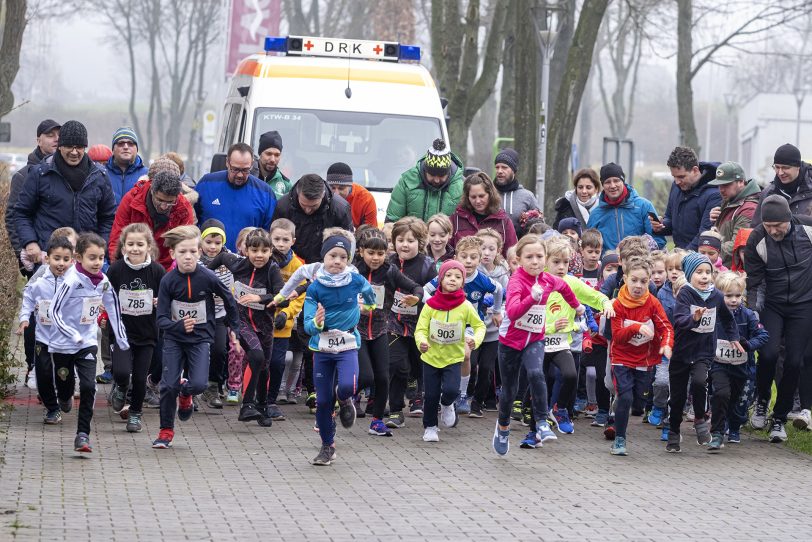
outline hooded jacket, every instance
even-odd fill
[[[423,295],[423,288],[400,271],[396,265],[386,262],[373,272],[366,264],[362,259],[355,262],[359,274],[368,280],[376,296],[376,306],[367,314],[361,314],[358,327],[363,340],[372,340],[388,332],[388,316],[392,311],[392,306],[395,300],[395,292],[399,291],[403,295],[413,295],[421,299]]]
[[[350,206],[342,197],[333,194],[325,181],[324,186],[324,193],[320,207],[313,214],[307,215],[299,205],[299,187],[298,183],[291,188],[290,192],[280,199],[273,216],[273,220],[280,218],[286,218],[292,221],[296,227],[296,240],[292,248],[297,255],[307,263],[311,263],[321,261],[321,250],[323,233],[326,228],[339,227],[349,231],[353,230]]]
[[[28,155],[27,164],[18,170],[12,177],[5,215],[5,223],[11,244],[17,257],[19,258],[19,254],[23,246],[20,245],[16,229],[14,208],[21,192],[30,169],[40,163],[46,157],[38,147]]]
[[[598,204],[591,212],[587,227],[599,229],[603,238],[603,251],[614,250],[621,239],[628,236],[648,234],[654,238],[660,248],[665,246],[665,238],[653,232],[648,216],[649,212],[656,213],[654,206],[650,201],[639,196],[634,188],[627,185],[628,195],[618,206],[609,205],[605,199],[605,193],[601,191]]]
[[[765,198],[774,194],[779,194],[783,195],[788,199],[791,211],[793,215],[812,216],[812,165],[803,161],[799,173],[800,183],[797,192],[791,196],[789,196],[781,190],[782,183],[777,176],[762,190],[758,204],[750,226],[754,228],[761,223],[761,206]]]
[[[689,285],[685,285],[677,295],[673,315],[674,320],[673,325],[675,336],[672,360],[678,360],[684,363],[700,360],[712,361],[715,357],[718,325],[722,328],[732,342],[739,339],[737,326],[732,314],[724,302],[724,295],[717,289],[713,290],[706,301]],[[697,307],[704,307],[710,310],[699,320],[694,320],[693,313]]]
[[[746,352],[746,357],[745,361],[751,366],[755,366],[755,352],[765,346],[769,340],[769,334],[760,322],[757,314],[753,311],[746,307],[740,306],[732,312],[738,331],[739,342]],[[736,340],[730,338],[727,334],[724,327],[717,322],[717,362],[731,364],[730,360],[721,360],[718,356],[719,340]]]
[[[135,159],[124,172],[114,161],[114,157],[110,157],[105,165],[107,172],[115,198],[116,205],[119,206],[123,198],[135,185],[141,177],[148,174],[148,168],[144,165],[140,156],[136,155]]]
[[[90,161],[89,172],[78,192],[74,192],[66,180],[58,170],[54,162],[54,155],[50,155],[40,164],[31,168],[15,206],[15,223],[20,246],[24,247],[32,242],[37,242],[42,250],[45,250],[51,234],[57,228],[70,226],[77,232],[91,231],[98,234],[108,241],[116,210],[115,200],[106,172]]]
[[[462,205],[458,205],[455,212],[450,217],[453,229],[453,235],[449,242],[452,247],[455,247],[458,241],[464,237],[476,235],[479,230],[486,228],[492,228],[501,235],[503,240],[502,255],[506,256],[508,249],[517,243],[517,239],[513,223],[511,219],[503,209],[489,215],[480,222],[474,214]]]
[[[463,192],[463,174],[464,166],[460,159],[452,153],[452,165],[448,180],[440,187],[431,186],[425,179],[424,167],[424,158],[419,159],[414,167],[403,173],[392,191],[391,198],[386,213],[386,222],[394,222],[406,216],[414,216],[426,222],[433,214],[442,213],[451,216],[461,200]]]
[[[195,224],[195,216],[191,205],[182,194],[178,196],[177,204],[170,211],[168,223],[156,229],[147,207],[146,198],[150,197],[151,181],[147,178],[141,178],[130,191],[126,193],[116,211],[111,232],[108,252],[111,262],[115,261],[115,256],[122,230],[131,223],[146,223],[153,231],[153,236],[159,250],[158,263],[167,270],[171,267],[173,261],[168,248],[165,244],[162,234],[178,226]]]
[[[367,224],[374,227],[378,227],[377,204],[371,192],[361,185],[353,182],[351,191],[346,200],[350,206],[353,225],[357,228],[363,224]]]
[[[539,209],[538,201],[534,193],[523,186],[516,180],[516,182],[511,182],[506,185],[500,185],[494,181],[494,183],[501,196],[502,203],[502,207],[511,219],[515,232],[520,232],[520,226],[519,219],[522,213],[535,209]]]
[[[392,254],[389,259],[389,263],[414,282],[420,285],[428,283],[437,276],[438,267],[431,258],[423,254],[418,254],[409,260],[401,260],[397,254]],[[390,311],[388,315],[388,327],[390,334],[407,337],[413,335],[420,311],[423,305],[422,300],[413,308],[401,310],[400,312]],[[402,295],[409,294],[405,291],[401,291]]]
[[[721,257],[725,266],[730,267],[732,263],[732,256],[734,245],[738,232],[741,228],[749,228],[757,208],[760,196],[760,190],[757,181],[750,179],[741,192],[731,201],[722,203],[719,217],[716,222],[716,227],[722,238],[722,246]]]
[[[675,247],[691,250],[696,250],[698,246],[698,238],[701,233],[710,229],[713,225],[709,215],[712,208],[720,206],[722,202],[718,187],[707,184],[716,177],[716,171],[719,163],[713,162],[699,162],[699,168],[702,176],[696,185],[687,192],[683,192],[676,184],[672,183],[663,222],[665,228],[660,235],[672,235]]]

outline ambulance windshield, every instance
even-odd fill
[[[283,141],[281,167],[286,176],[294,180],[307,173],[317,173],[323,177],[330,165],[336,162],[345,162],[352,168],[354,181],[372,190],[391,191],[402,173],[415,165],[434,139],[442,136],[439,119],[360,112],[259,108],[256,113],[251,144],[256,150],[261,134],[273,130],[278,131]]]

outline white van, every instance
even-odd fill
[[[240,63],[231,81],[223,112],[216,152],[223,153],[235,142],[245,142],[257,149],[260,135],[271,130],[279,131],[283,141],[282,172],[294,182],[306,173],[316,173],[324,177],[329,166],[336,162],[345,162],[352,168],[355,182],[364,186],[373,193],[378,205],[379,222],[383,222],[391,191],[402,173],[412,167],[436,138],[448,139],[443,106],[433,79],[427,69],[419,64],[420,52],[418,47],[386,42],[291,36],[286,38],[265,38],[266,53],[249,56]],[[224,158],[222,153],[213,160],[212,170],[224,168]]]

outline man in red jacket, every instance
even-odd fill
[[[338,162],[331,165],[328,169],[325,180],[330,187],[334,194],[338,194],[350,204],[353,225],[356,229],[364,223],[374,227],[378,227],[377,204],[373,196],[364,186],[353,182],[353,174],[350,166],[344,163]]]
[[[114,262],[121,232],[126,226],[133,223],[145,223],[151,227],[159,252],[158,263],[168,270],[172,263],[172,259],[162,237],[163,233],[178,226],[195,224],[195,216],[191,205],[181,193],[181,183],[178,165],[167,159],[157,159],[150,168],[148,176],[141,178],[130,191],[125,194],[116,212],[110,236],[109,249],[110,260]]]

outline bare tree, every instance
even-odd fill
[[[19,61],[23,37],[27,22],[26,18],[27,0],[0,0],[0,32],[3,36],[0,40],[0,118],[4,117],[14,106],[14,97],[11,88],[20,66]]]
[[[295,35],[304,35],[363,39],[367,37],[366,32],[368,15],[376,6],[377,2],[352,2],[348,0],[310,0],[308,8],[304,9],[305,0],[284,0],[283,5],[284,13],[289,25],[289,33]]]
[[[502,131],[500,135],[513,136],[514,140],[513,146],[521,158],[517,175],[525,187],[535,192],[537,172],[538,137],[540,121],[539,110],[539,77],[541,69],[541,62],[535,26],[533,21],[534,11],[541,3],[537,0],[516,0],[513,4],[513,24],[511,29],[515,36],[511,44],[513,68],[505,71],[506,75],[512,74],[512,79],[513,99],[506,103],[507,96],[503,93],[501,107],[512,108],[512,132]]]

